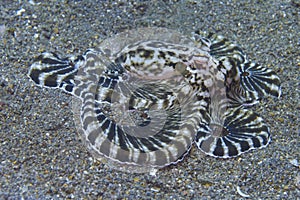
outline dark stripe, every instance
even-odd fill
[[[48,75],[50,76],[45,77],[44,81],[44,85],[45,85],[49,87],[56,87],[58,86],[57,77],[58,79],[57,74],[51,74],[53,75]]]
[[[125,63],[125,62],[127,58],[125,55],[126,54],[122,54],[117,58],[115,59],[115,63]]]
[[[250,146],[248,142],[242,139],[235,139],[237,138],[230,136],[232,135],[229,135],[225,137],[229,138],[228,139],[240,144],[241,148],[241,151],[244,152],[250,149]]]
[[[228,46],[223,46],[219,48],[211,47],[211,49],[210,54],[214,56],[218,56],[219,57],[224,56],[228,56],[232,58],[234,58],[231,56],[236,55],[240,57],[240,58],[244,58],[244,54],[242,50],[242,49],[237,46],[232,47],[228,48]],[[211,45],[214,46],[216,45]]]
[[[98,130],[98,129],[94,130],[88,135],[88,139],[90,143],[91,142],[92,145],[95,145],[95,141],[99,135]]]
[[[265,94],[264,90],[262,90],[259,84],[259,81],[258,80],[254,80],[254,76],[253,78],[249,78],[247,79],[248,81],[248,85],[249,83],[248,87],[252,88],[252,90],[253,90],[259,94],[259,96],[261,96],[265,95]]]
[[[113,141],[116,136],[116,132],[107,132],[107,139],[112,142],[113,142]],[[108,128],[109,122],[113,123],[108,119],[106,120],[106,124],[105,126],[101,126],[103,132],[107,131],[106,130],[105,127],[106,126],[106,128]],[[119,129],[116,131],[119,132]],[[107,123],[108,121],[108,125]]]
[[[106,116],[106,119],[102,121],[101,126],[101,128],[103,132],[109,134],[107,135],[112,134],[114,133],[109,132],[108,133],[105,131],[109,130],[109,127],[111,122]]]
[[[139,142],[137,138],[132,136],[132,135],[127,134],[127,138],[130,144],[132,144],[135,149],[139,149],[142,153],[145,153],[144,149],[143,151],[142,149]],[[118,131],[122,131],[123,133],[123,130],[122,129],[118,127]]]
[[[204,138],[208,135],[206,134],[210,134],[210,131],[208,130],[208,126],[204,125],[199,125],[202,126],[198,129],[196,137],[196,141],[199,141],[200,138]]]
[[[126,151],[130,150],[129,149],[127,143],[126,143],[128,135],[122,131],[119,130],[121,129],[116,129],[118,130],[116,133],[115,128],[111,129],[110,128],[110,132],[113,132],[115,136],[116,135],[117,135],[119,140],[119,144],[120,148]],[[114,126],[116,125],[112,126],[110,127],[116,127]]]
[[[223,140],[225,144],[228,148],[228,155],[230,156],[234,156],[238,155],[239,152],[238,152],[237,148],[234,144],[229,141],[228,141],[226,137],[223,137]]]
[[[212,43],[210,47],[211,51],[215,51],[215,50],[224,48],[224,47],[226,40],[222,39],[224,40],[216,41],[217,42],[213,41],[212,42]]]
[[[116,85],[117,85],[119,81],[118,81],[114,79],[112,79],[111,82],[110,88],[113,89],[114,89]]]
[[[140,142],[145,146],[146,146],[148,150],[153,151],[155,151],[159,149],[155,147],[152,142],[149,141],[148,138],[140,138]]]
[[[256,149],[257,148],[262,146],[258,138],[255,137],[251,138],[251,139],[253,143],[253,145]]]
[[[102,87],[114,89],[113,88],[112,86],[113,86],[116,84],[111,82],[113,82],[113,80],[108,78],[102,77],[101,76],[98,82],[98,85],[102,86]]]
[[[152,137],[149,137],[148,140],[152,142],[150,143],[152,143],[160,147],[161,148],[163,148],[163,146],[161,142]]]
[[[109,88],[111,81],[111,79],[105,78],[103,83],[100,85],[103,87]]]
[[[101,111],[97,111],[95,112],[99,112],[101,113],[97,114],[97,119],[100,124],[107,118]]]
[[[35,70],[35,69],[31,71],[29,77],[30,75],[30,77],[36,84],[40,84],[39,77],[40,73],[41,74],[40,70]]]
[[[224,156],[224,151],[221,141],[221,139],[217,139],[216,147],[215,148],[213,152],[214,155],[219,156]]]
[[[41,59],[41,63],[46,64],[53,65],[60,64],[58,65],[67,64],[69,63],[68,59],[64,59],[64,60],[58,58],[56,59],[45,57],[42,55],[44,57],[39,58]]]
[[[66,85],[65,88],[66,91],[71,92],[73,91],[74,85]]]
[[[106,79],[102,76],[101,76],[98,81],[98,86],[101,86],[105,80]]]
[[[161,131],[157,133],[157,134],[153,136],[156,140],[160,141],[166,144],[171,142],[172,140],[164,135],[169,135],[166,133],[171,131],[165,130],[161,130]]]

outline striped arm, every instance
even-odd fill
[[[31,66],[28,73],[29,78],[36,84],[41,87],[58,88],[63,90],[68,93],[72,93],[74,88],[74,77],[77,73],[79,67],[83,64],[84,60],[82,56],[66,58],[60,58],[57,54],[53,53],[48,53],[46,52],[41,54]]]
[[[224,119],[213,119],[212,117],[210,123],[205,124],[201,124],[197,134],[195,142],[199,149],[206,154],[214,157],[227,158],[234,157],[253,149],[257,149],[265,147],[269,144],[270,140],[270,135],[269,130],[263,119],[253,112],[254,111],[244,109],[236,108],[230,108],[224,116]],[[223,123],[218,123],[223,120]]]

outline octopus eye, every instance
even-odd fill
[[[249,72],[242,72],[241,75],[242,77],[246,77],[250,75]]]

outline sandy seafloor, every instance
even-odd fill
[[[22,1],[0,0],[0,146],[0,199],[111,199],[243,199],[237,188],[254,199],[300,199],[300,169],[297,165],[300,161],[299,126],[300,100],[300,41],[299,28],[300,1],[279,0],[265,1],[136,1],[117,1],[113,3],[105,1]],[[282,80],[282,95],[280,99],[266,98],[255,110],[263,117],[270,127],[272,135],[272,142],[267,148],[249,152],[233,159],[218,159],[206,156],[194,147],[189,155],[181,162],[158,171],[156,175],[127,173],[112,170],[102,163],[94,160],[78,138],[71,107],[72,100],[71,96],[60,91],[36,87],[26,76],[27,71],[35,56],[44,51],[62,52],[63,55],[79,54],[113,34],[132,28],[153,26],[166,27],[188,34],[194,30],[199,29],[218,33],[241,44],[250,58],[276,71]]]

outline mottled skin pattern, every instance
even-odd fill
[[[130,41],[115,49],[103,45],[87,51],[80,56],[63,59],[53,53],[43,53],[30,68],[29,76],[37,85],[54,88],[59,88],[80,99],[82,103],[80,110],[80,127],[85,143],[96,157],[102,156],[121,164],[159,168],[179,162],[188,152],[194,142],[206,155],[224,158],[233,157],[252,149],[265,147],[270,141],[269,129],[260,117],[248,108],[254,104],[258,103],[261,98],[268,95],[279,97],[281,92],[279,78],[273,71],[250,61],[239,46],[217,35],[209,34],[204,39],[197,31],[189,38],[176,33],[176,39],[168,38],[168,29],[139,29]],[[115,41],[123,35],[121,34],[110,41]]]

